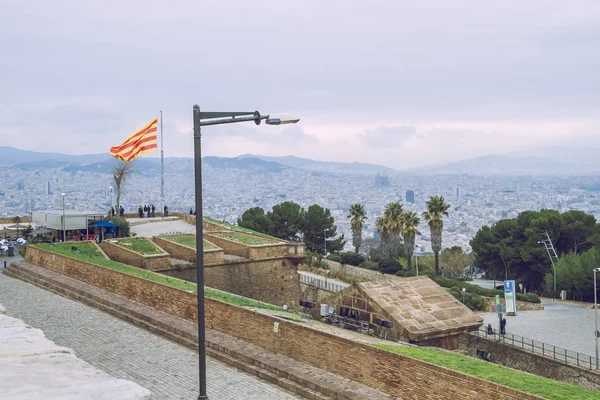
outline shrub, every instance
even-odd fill
[[[485,310],[485,299],[481,296],[477,294],[468,292],[463,294],[460,288],[455,286],[450,289],[449,293],[452,295],[466,306],[473,311],[481,310]]]
[[[345,253],[340,253],[340,260],[342,264],[347,264],[355,266],[359,266],[362,263],[366,261],[365,257],[359,254],[352,252],[343,252]]]
[[[128,237],[130,234],[130,227],[129,223],[125,218],[118,216],[114,216],[112,217],[108,217],[103,220],[105,220],[114,223],[118,225],[124,237]]]
[[[394,274],[401,270],[402,269],[402,265],[396,260],[392,259],[385,259],[380,261],[379,262],[379,269],[382,273],[389,274]]]
[[[541,301],[539,297],[536,293],[524,293],[526,294],[517,293],[517,299],[520,300],[533,303],[540,303]]]
[[[366,261],[362,263],[358,266],[361,268],[372,270],[378,270],[379,266],[380,265],[376,262],[372,261]]]
[[[396,276],[403,277],[409,277],[416,276],[416,272],[413,270],[400,270],[395,273]]]
[[[336,254],[329,254],[326,258],[329,260],[336,262],[340,262],[341,260],[341,259],[340,255]]]

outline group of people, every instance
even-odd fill
[[[140,218],[156,217],[155,216],[155,208],[154,204],[148,205],[144,204],[144,206],[140,205],[138,209],[138,214]]]
[[[138,213],[140,219],[141,218],[155,217],[155,212],[156,208],[154,204],[150,204],[152,205],[140,205],[138,209]],[[163,214],[166,218],[168,215],[168,208],[166,205],[164,207]]]
[[[116,215],[115,212],[115,208],[113,207],[110,208],[108,216],[111,217]],[[119,216],[122,217],[124,216],[125,211],[123,207],[124,206],[120,206],[119,211]]]

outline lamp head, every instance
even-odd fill
[[[592,271],[596,272],[600,272],[600,268],[596,268]]]
[[[540,245],[545,243],[542,241],[538,241],[537,244],[541,244]]]
[[[266,124],[272,125],[293,124],[299,122],[300,118],[294,116],[284,115],[273,115],[266,119]]]
[[[64,197],[67,195],[65,193],[61,193],[61,196]]]

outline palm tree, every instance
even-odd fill
[[[402,219],[403,209],[401,204],[397,202],[392,202],[387,205],[383,217],[378,218],[376,225],[380,230],[382,240],[381,249],[386,258],[395,258],[398,254],[397,248],[399,247],[402,224]]]
[[[399,237],[402,229],[402,216],[404,212],[402,204],[395,202],[390,202],[386,207],[384,215],[389,221],[389,226],[391,235],[395,237]]]
[[[420,220],[415,212],[411,211],[404,213],[402,219],[402,234],[404,241],[404,247],[405,255],[408,261],[408,267],[410,271],[412,268],[412,257],[414,250],[415,236],[421,233],[417,230]]]
[[[439,275],[439,255],[442,245],[443,217],[445,216],[449,216],[448,210],[451,206],[445,202],[443,196],[432,196],[426,203],[427,210],[423,214],[424,219],[428,222],[430,228],[430,232],[432,247],[432,249],[435,255],[435,273]]]
[[[351,219],[352,238],[352,242],[356,253],[359,253],[360,246],[362,239],[362,229],[364,223],[367,219],[364,207],[364,205],[360,204],[355,204],[350,207],[349,213],[350,214],[346,217]]]

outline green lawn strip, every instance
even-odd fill
[[[275,237],[259,232],[258,232],[232,224],[222,221],[216,220],[212,218],[208,217],[204,217],[204,219],[218,225],[237,231],[251,234],[255,235],[281,242],[285,240]]]
[[[164,235],[160,237],[177,243],[184,246],[195,249],[196,247],[196,236],[192,234],[179,234],[177,235]],[[215,249],[216,246],[204,239],[204,250],[208,250]]]
[[[71,242],[62,244],[41,244],[33,246],[46,250],[101,266],[113,270],[172,287],[190,292],[197,293],[197,287],[195,283],[164,275],[131,266],[106,259],[96,248],[92,243],[85,243],[77,244],[77,252],[73,251]],[[205,287],[205,297],[222,301],[231,304],[239,306],[257,308],[290,313],[296,313],[292,310],[285,310],[281,307],[218,290],[213,288]]]
[[[249,235],[244,233],[234,232],[215,232],[214,235],[220,237],[238,242],[243,244],[250,245],[257,245],[274,244],[277,243],[272,240],[258,237]]]
[[[583,400],[600,399],[600,392],[541,377],[459,354],[436,350],[404,346],[375,344],[375,347],[424,361],[441,366],[518,390],[552,400],[563,400],[574,399]]]
[[[143,255],[147,255],[164,254],[153,242],[146,238],[125,238],[123,239],[117,239],[116,242],[110,242],[118,245],[122,247]]]

